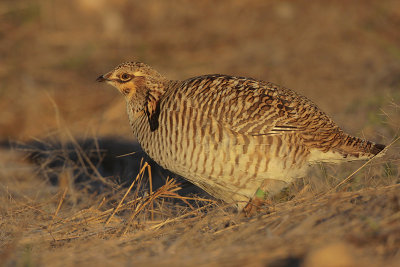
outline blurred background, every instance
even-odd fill
[[[142,167],[144,154],[133,140],[123,97],[115,89],[94,80],[125,61],[143,61],[171,79],[184,79],[199,75],[216,73],[246,76],[268,81],[293,89],[311,99],[347,132],[379,143],[388,144],[400,134],[400,0],[295,0],[197,0],[159,0],[0,0],[0,262],[14,266],[31,266],[122,265],[145,265],[199,265],[211,259],[218,259],[223,264],[243,265],[258,262],[258,266],[299,266],[305,258],[305,266],[321,266],[350,259],[348,266],[398,266],[387,261],[399,262],[400,235],[399,224],[400,142],[393,146],[383,158],[375,160],[359,171],[362,162],[337,165],[317,165],[308,177],[298,180],[271,205],[273,213],[268,209],[254,221],[240,220],[221,209],[199,210],[213,203],[212,199],[191,198],[194,214],[188,204],[166,195],[149,202],[152,189],[166,185],[165,176],[176,177],[150,162],[152,179],[140,178],[126,199],[124,186],[130,185]],[[335,241],[346,242],[315,254],[320,263],[307,263],[307,257],[314,260],[312,251]],[[202,195],[198,188],[182,183],[179,196]],[[104,224],[106,218],[124,198],[125,202],[108,226]],[[129,228],[127,235],[118,235]],[[146,207],[137,214],[138,207]]]
[[[184,1],[73,0],[69,1],[53,0],[2,0],[0,6],[0,140],[17,140],[44,139],[53,135],[62,136],[63,129],[68,128],[76,137],[101,136],[133,138],[128,122],[123,99],[113,88],[95,82],[96,77],[108,71],[118,64],[127,61],[141,61],[150,65],[171,79],[183,79],[198,75],[216,73],[246,76],[269,81],[291,88],[313,100],[348,132],[387,144],[397,133],[399,128],[400,80],[400,2],[395,0],[375,1],[371,0],[359,1],[338,0],[332,1],[264,1],[260,0],[234,1]]]

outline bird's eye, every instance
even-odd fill
[[[131,75],[128,74],[128,73],[124,73],[120,76],[120,80],[124,82],[128,81],[132,78]]]

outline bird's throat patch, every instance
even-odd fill
[[[149,102],[146,107],[146,114],[148,118],[149,126],[150,124],[150,129],[152,132],[156,130],[159,126],[159,120],[158,122],[160,111],[159,103],[155,101],[151,101],[153,102]]]

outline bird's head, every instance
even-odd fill
[[[128,62],[119,65],[111,71],[97,78],[97,82],[106,82],[117,88],[125,97],[128,107],[128,113],[132,118],[136,118],[142,114],[146,114],[149,120],[151,131],[157,129],[158,125],[159,103],[167,88],[168,80],[149,66],[143,63],[137,62]]]
[[[156,94],[162,88],[158,88],[167,80],[163,76],[149,66],[143,63],[139,62],[128,62],[119,65],[111,71],[105,74],[98,77],[95,81],[102,82],[106,82],[117,88],[119,92],[123,94],[127,99],[131,99],[132,97],[150,94]]]

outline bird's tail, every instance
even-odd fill
[[[385,149],[386,146],[382,144],[377,144],[361,138],[351,136],[347,134],[344,134],[343,141],[334,148],[334,150],[342,155],[344,159],[353,160],[365,160],[373,157],[378,155],[379,157],[384,155],[384,153],[380,153]]]

